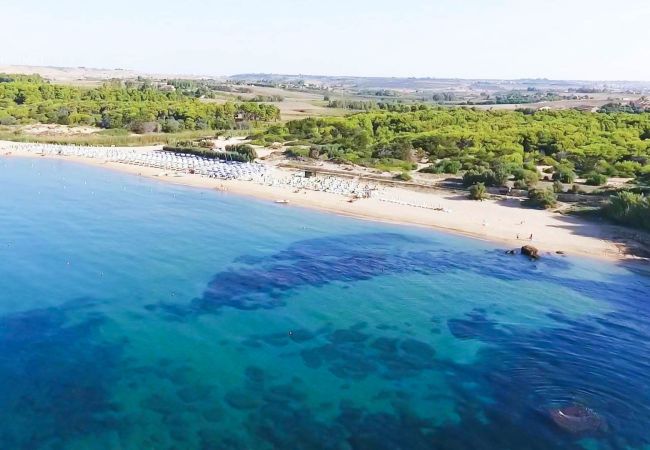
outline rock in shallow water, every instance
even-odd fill
[[[574,434],[580,434],[592,432],[606,431],[608,427],[606,421],[592,409],[583,406],[576,405],[567,407],[552,409],[550,412],[550,416],[554,423],[561,428]]]
[[[533,259],[538,259],[539,257],[539,251],[536,247],[529,245],[524,245],[521,249],[521,254],[527,256],[528,256]]]
[[[194,385],[181,388],[177,392],[178,397],[185,403],[193,403],[201,401],[207,398],[211,395],[212,388],[210,386]]]

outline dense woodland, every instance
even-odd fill
[[[639,177],[650,175],[650,114],[606,113],[587,113],[573,110],[561,111],[485,111],[463,108],[434,108],[420,105],[403,107],[401,111],[375,111],[357,114],[342,118],[313,118],[291,121],[283,125],[273,125],[264,133],[256,136],[257,140],[267,143],[278,141],[311,146],[311,154],[316,150],[319,157],[344,160],[369,165],[385,160],[415,163],[424,159],[431,161],[432,167],[453,166],[452,173],[463,170],[500,169],[511,174],[522,169],[534,170],[536,165],[552,166],[555,175],[569,182],[577,175],[600,173],[608,176]]]
[[[249,123],[275,121],[281,117],[278,107],[257,102],[229,103],[220,104],[203,102],[180,91],[161,90],[145,81],[136,85],[127,85],[119,81],[114,81],[97,88],[83,88],[51,84],[37,76],[11,75],[0,75],[0,125],[35,123],[47,123],[67,125],[87,125],[110,129],[125,128],[137,133],[160,131],[165,132],[177,132],[187,130],[222,130],[244,128]]]

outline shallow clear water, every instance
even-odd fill
[[[455,449],[648,448],[650,444],[650,279],[643,270],[576,258],[545,257],[535,264],[482,242],[424,230],[354,220],[212,192],[179,187],[81,165],[48,160],[0,159],[0,449],[228,449]],[[556,426],[549,417],[549,409],[573,404],[586,405],[599,413],[608,430],[574,435]]]

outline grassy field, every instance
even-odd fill
[[[280,96],[285,100],[278,102],[264,102],[280,108],[282,121],[286,121],[311,117],[342,116],[354,111],[342,109],[328,108],[327,103],[324,99],[324,95],[306,91],[297,91],[271,87],[251,86],[245,86],[253,92],[247,93],[237,93],[219,92],[215,93],[217,99],[205,99],[202,101],[222,103],[229,101],[235,102],[241,100],[249,100],[258,95],[267,96]]]

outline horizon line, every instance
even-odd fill
[[[205,74],[185,72],[177,72],[151,71],[144,69],[138,69],[117,67],[113,68],[85,66],[81,65],[75,66],[22,64],[0,64],[0,66],[13,67],[56,69],[80,69],[100,71],[116,71],[131,72],[136,75],[168,77],[173,76],[182,76],[206,78],[230,78],[240,76],[262,76],[301,77],[310,77],[314,78],[323,77],[343,79],[392,79],[415,80],[443,80],[466,81],[546,81],[605,83],[650,83],[650,79],[646,80],[640,79],[609,79],[567,78],[551,78],[543,76],[525,77],[472,77],[450,76],[411,76],[389,75],[338,75],[318,73],[292,73],[280,72],[246,71],[230,74]]]

